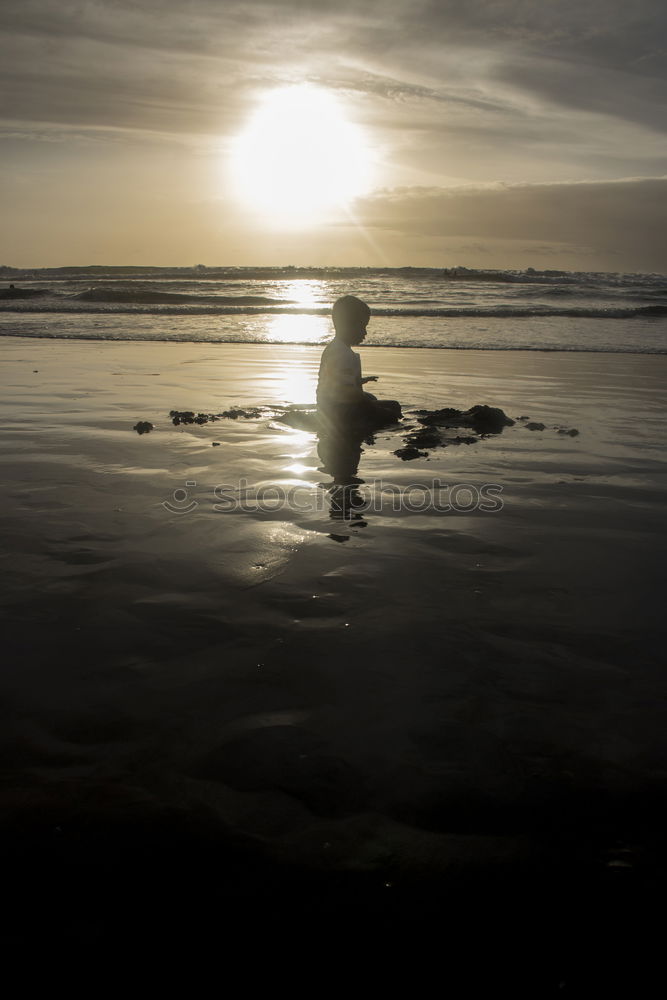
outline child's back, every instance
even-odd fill
[[[322,354],[319,371],[317,394],[318,406],[358,401],[361,384],[361,359],[342,338],[336,336],[325,348]]]

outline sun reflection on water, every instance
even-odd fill
[[[315,402],[319,363],[319,357],[307,348],[302,351],[296,349],[288,359],[284,358],[276,359],[275,364],[270,374],[273,385],[274,397],[283,405],[294,406],[315,407]]]
[[[316,279],[300,279],[293,281],[283,281],[280,285],[281,298],[286,299],[305,307],[315,308],[319,306],[328,307],[330,300],[330,290],[324,282]]]
[[[312,467],[302,464],[304,463],[295,462],[291,464],[283,467],[283,471],[287,472],[291,472],[298,476],[304,473],[312,471]]]
[[[264,336],[267,341],[280,343],[323,344],[331,338],[333,334],[330,318],[325,316],[301,315],[274,315],[269,317],[268,316]]]

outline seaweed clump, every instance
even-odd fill
[[[173,424],[178,427],[181,424],[196,424],[201,425],[221,419],[256,419],[266,415],[268,409],[261,407],[252,407],[246,408],[236,407],[217,414],[209,414],[201,412],[171,410],[169,414]]]
[[[420,457],[428,457],[429,450],[421,450],[463,444],[470,445],[488,435],[501,433],[505,426],[512,426],[515,422],[499,408],[478,404],[465,411],[450,407],[433,410],[419,410],[414,412],[422,427],[404,437],[405,447],[397,450],[393,453],[404,461]],[[475,434],[449,436],[443,432],[452,428],[470,428]]]

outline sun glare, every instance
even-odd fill
[[[277,89],[267,94],[242,134],[235,140],[231,160],[232,173],[238,197],[246,205],[261,213],[265,220],[277,225],[303,227],[333,217],[352,199],[369,190],[371,161],[370,154],[362,129],[347,120],[338,99],[325,89],[306,84]]]

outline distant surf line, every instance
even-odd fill
[[[595,319],[610,319],[659,318],[667,316],[667,305],[654,304],[646,306],[630,307],[601,307],[597,308],[577,307],[564,308],[531,306],[525,307],[508,306],[492,307],[446,307],[428,310],[375,307],[371,306],[372,316],[383,318],[500,318],[523,319],[553,317]],[[161,315],[186,316],[205,315],[268,316],[277,315],[326,317],[331,315],[331,307],[316,307],[206,306],[146,306],[139,303],[126,303],[128,308],[113,307],[103,308],[90,307],[63,309],[61,300],[51,305],[8,305],[6,299],[0,306],[0,313],[63,315]]]

